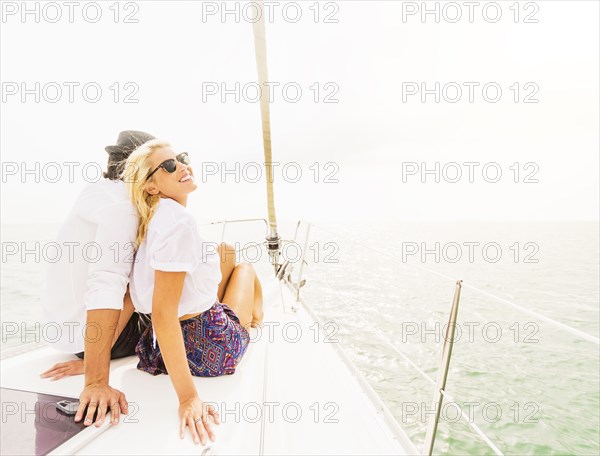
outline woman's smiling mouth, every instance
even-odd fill
[[[193,179],[192,175],[188,172],[178,181],[181,183],[183,183]]]

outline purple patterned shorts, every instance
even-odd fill
[[[191,375],[205,377],[213,377],[233,374],[236,367],[245,353],[249,344],[249,333],[240,323],[238,318],[231,308],[217,300],[211,308],[197,316],[180,322]],[[154,328],[150,324],[141,337],[136,347],[136,351],[139,361],[137,368],[153,375],[168,374],[158,343],[153,347]]]

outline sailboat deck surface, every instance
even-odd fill
[[[290,307],[293,301],[291,294],[284,289],[285,307],[282,303],[280,285],[273,279],[265,282],[265,325],[262,330],[251,329],[252,343],[234,375],[215,378],[194,378],[201,399],[217,404],[223,423],[215,428],[217,440],[211,444],[211,450],[203,453],[187,434],[183,441],[178,437],[177,398],[168,375],[152,376],[136,369],[137,357],[129,357],[111,362],[110,384],[125,392],[130,405],[130,414],[115,426],[106,425],[99,429],[89,429],[55,452],[61,455],[72,451],[82,455],[103,454],[405,454],[415,454],[414,447],[396,436],[387,425],[382,415],[330,343],[326,342],[322,327],[318,332],[314,321],[301,305],[293,312]],[[2,387],[77,398],[83,386],[83,375],[52,382],[38,377],[41,371],[54,363],[72,358],[49,347],[43,347],[1,361]]]

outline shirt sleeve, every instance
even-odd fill
[[[196,230],[196,226],[189,220],[183,219],[179,221],[173,221],[167,225],[163,225],[159,230],[149,233],[148,242],[150,265],[154,270],[170,272],[191,272],[197,267],[198,246],[198,234]]]
[[[134,258],[138,220],[136,215],[129,204],[123,203],[119,203],[105,207],[97,212],[97,229],[93,249],[88,247],[89,255],[88,277],[86,282],[85,305],[87,310],[104,309],[117,309],[122,310],[124,296],[128,285]]]

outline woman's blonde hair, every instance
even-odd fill
[[[155,139],[145,143],[132,152],[125,163],[122,175],[122,179],[127,186],[129,195],[137,210],[139,221],[136,239],[136,249],[142,243],[146,236],[149,223],[155,213],[160,197],[159,195],[150,195],[146,190],[146,184],[153,181],[154,176],[147,180],[147,176],[153,171],[150,157],[155,150],[164,147],[170,147],[170,144],[163,140]]]

